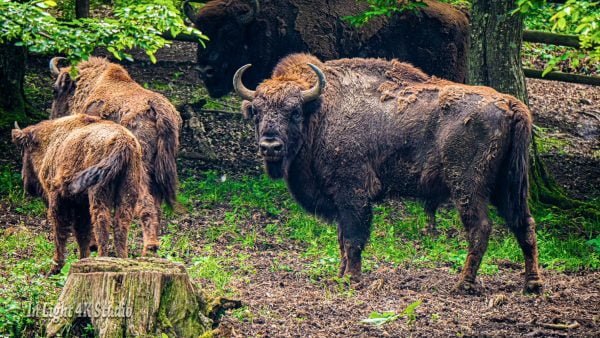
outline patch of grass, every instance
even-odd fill
[[[537,144],[539,152],[543,154],[554,152],[556,152],[563,155],[566,154],[566,148],[572,144],[568,140],[559,138],[549,132],[548,128],[536,127],[535,132],[538,139]]]
[[[36,234],[24,227],[15,227],[5,229],[0,232],[0,256],[2,260],[0,267],[0,312],[0,336],[43,336],[44,318],[28,315],[31,309],[46,307],[50,312],[56,300],[64,283],[70,264],[76,259],[76,255],[69,255],[65,266],[59,275],[48,277],[44,276],[45,271],[49,271],[52,261],[53,246],[46,235]],[[73,252],[74,248],[72,242],[68,248],[67,252]]]
[[[204,255],[192,259],[192,263],[188,270],[188,272],[191,278],[195,279],[197,278],[209,283],[215,290],[219,294],[226,294],[230,292],[227,288],[232,278],[232,272],[226,268],[227,264],[225,259],[221,257],[213,255]]]
[[[325,223],[306,213],[291,199],[282,182],[274,182],[263,176],[258,178],[244,177],[238,180],[223,180],[216,172],[210,172],[201,181],[183,180],[183,193],[191,200],[195,199],[211,207],[218,205],[234,211],[225,212],[224,224],[208,230],[207,238],[215,239],[228,233],[247,249],[252,248],[258,239],[256,232],[239,234],[239,225],[249,221],[253,211],[260,211],[281,219],[280,225],[267,224],[265,228],[266,233],[303,243],[305,250],[301,256],[310,260],[305,272],[314,280],[336,277],[340,263],[336,226]],[[458,214],[454,209],[437,211],[437,225],[441,235],[434,237],[422,234],[426,224],[426,216],[420,203],[407,200],[399,206],[386,203],[375,207],[372,234],[363,256],[363,266],[366,272],[386,263],[428,267],[448,266],[457,272],[461,269],[466,257],[468,244]],[[534,210],[538,223],[538,242],[540,253],[540,264],[545,268],[561,271],[600,270],[600,256],[591,243],[587,243],[599,226],[598,222],[586,219],[574,220],[550,210]],[[496,262],[503,261],[523,262],[522,253],[513,235],[501,225],[504,221],[492,210],[489,215],[495,224],[489,246],[480,269],[480,274],[496,274],[499,268]],[[568,228],[578,228],[581,232],[574,233]]]
[[[14,169],[8,166],[2,166],[0,169],[0,199],[10,204],[18,213],[27,215],[38,216],[43,216],[45,213],[45,206],[43,202],[40,198],[31,198],[27,196],[23,190],[23,185],[20,174]]]

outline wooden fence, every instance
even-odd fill
[[[579,36],[575,35],[558,34],[540,31],[526,30],[523,33],[523,41],[534,43],[539,43],[564,46],[576,48],[580,48],[579,40]],[[591,76],[567,73],[556,71],[551,72],[542,77],[542,71],[524,67],[523,69],[526,77],[548,80],[552,80],[575,83],[593,85],[600,85],[600,76]]]
[[[523,41],[534,43],[539,43],[557,45],[575,48],[580,48],[579,36],[575,35],[558,34],[540,31],[526,30],[523,33]],[[566,73],[557,71],[551,72],[542,77],[542,71],[529,68],[523,68],[526,77],[548,80],[552,80],[575,83],[593,85],[600,85],[600,77]],[[174,37],[169,33],[164,33],[163,37],[170,40],[173,40],[189,42],[196,42],[199,40],[195,36],[182,33]]]

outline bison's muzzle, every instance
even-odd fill
[[[273,137],[262,137],[259,143],[259,147],[260,155],[267,161],[280,161],[284,155],[283,152],[284,146],[282,141],[277,138]]]

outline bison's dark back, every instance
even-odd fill
[[[341,18],[366,10],[366,3],[353,0],[340,0],[327,3],[315,0],[285,0],[272,2],[260,1],[261,9],[256,19],[242,29],[236,25],[235,36],[223,36],[223,27],[210,27],[210,22],[199,20],[198,25],[214,35],[219,34],[217,39],[210,41],[206,49],[198,48],[199,67],[210,65],[218,69],[227,63],[227,68],[204,82],[212,96],[221,96],[232,89],[231,80],[236,69],[249,62],[254,66],[246,72],[243,82],[252,88],[270,75],[272,70],[279,60],[289,54],[297,52],[309,52],[324,61],[348,57],[370,57],[395,58],[412,63],[430,74],[463,83],[466,76],[466,55],[468,43],[468,19],[464,14],[449,5],[428,1],[429,7],[418,13],[408,13],[390,18],[376,18],[363,27],[355,28]],[[240,36],[244,37],[235,48],[222,48],[231,41],[238,41]],[[216,50],[220,51],[218,60],[210,61],[209,55]]]

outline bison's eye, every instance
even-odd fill
[[[291,115],[291,119],[297,122],[301,120],[302,118],[302,113],[301,109],[298,108],[293,110]]]

